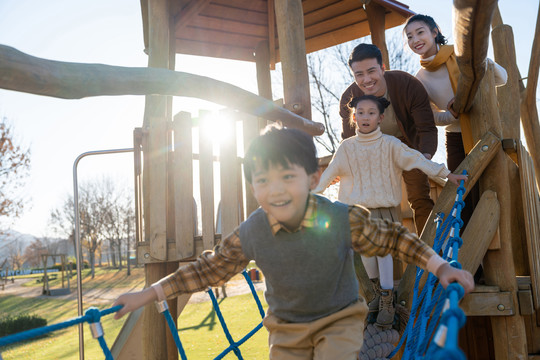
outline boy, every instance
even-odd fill
[[[263,323],[269,332],[270,359],[356,359],[362,345],[367,306],[364,300],[358,296],[358,285],[353,267],[352,250],[372,256],[392,254],[434,272],[445,287],[452,281],[458,281],[468,293],[475,287],[471,273],[451,267],[431,249],[399,224],[370,218],[369,211],[362,207],[344,205],[310,193],[317,185],[320,177],[313,138],[299,130],[271,127],[268,131],[253,141],[244,159],[245,176],[260,207],[230,235],[226,237],[211,251],[206,251],[194,262],[180,267],[177,271],[138,293],[124,294],[117,299],[114,305],[125,305],[114,317],[117,318],[153,301],[198,291],[221,284],[243,270],[250,260],[255,260],[265,275],[267,289],[265,295],[269,308]]]

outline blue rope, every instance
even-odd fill
[[[234,352],[238,359],[243,360],[241,352],[239,348],[243,343],[253,336],[256,332],[262,328],[262,322],[260,323],[246,335],[236,342],[233,339],[229,331],[224,318],[222,314],[218,302],[211,288],[207,290],[218,318],[228,341],[230,345],[217,356],[214,360],[222,359],[225,356],[231,351]],[[181,342],[173,319],[168,310],[168,307],[165,302],[158,304],[163,307],[159,311],[164,314],[180,354],[182,360],[187,360],[187,358]],[[265,313],[261,302],[257,294],[253,284],[247,272],[245,269],[242,273],[248,284],[261,316],[264,320]]]
[[[119,305],[108,309],[100,310],[94,307],[89,308],[85,313],[85,315],[57,324],[29,330],[0,338],[0,347],[6,346],[18,342],[45,335],[51,332],[62,329],[85,322],[90,324],[93,336],[97,339],[105,355],[105,360],[113,360],[112,355],[103,337],[104,336],[100,322],[101,317],[118,311],[123,307]]]
[[[99,312],[101,316],[116,312],[122,308],[122,306],[116,306],[109,309],[103,310],[99,310],[95,308],[90,308],[86,311],[84,316],[82,316],[56,324],[39,328],[29,330],[15,334],[10,335],[0,338],[0,347],[1,347],[22,341],[45,335],[51,332],[62,329],[85,322],[96,322],[92,321],[95,315],[93,312],[88,312],[92,309],[95,309]]]
[[[176,326],[168,308],[163,312],[163,313],[167,322],[167,323],[172,335],[182,360],[187,360],[187,358],[181,342],[178,333]]]
[[[410,317],[405,330],[398,344],[388,358],[392,358],[399,350],[406,338],[407,344],[401,360],[418,359],[424,358],[423,354],[426,354],[426,359],[466,359],[457,345],[457,334],[460,328],[465,324],[466,318],[458,304],[464,292],[463,288],[457,283],[450,284],[445,293],[439,283],[433,292],[437,279],[433,274],[429,274],[425,285],[419,296],[418,291],[419,283],[424,271],[417,267]],[[457,261],[459,249],[464,242],[459,235],[463,222],[461,218],[461,212],[465,205],[463,198],[465,191],[463,179],[457,190],[456,199],[449,216],[442,222],[443,213],[436,218],[437,226],[433,250],[438,253],[444,247],[443,258],[452,260],[449,265],[459,268],[462,266]],[[446,336],[445,342],[439,340],[443,335],[435,335],[435,339],[440,342],[429,342],[438,323],[438,334],[444,332]],[[448,243],[444,246],[444,241],[448,236]],[[444,305],[447,304],[447,309],[443,312]],[[417,311],[419,319],[415,321]],[[420,310],[418,308],[422,302]]]

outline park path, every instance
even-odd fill
[[[22,286],[25,282],[32,281],[36,279],[16,279],[13,283],[9,280],[5,285],[4,290],[0,289],[0,297],[8,295],[14,295],[24,297],[36,297],[46,299],[54,299],[77,300],[77,290],[72,288],[71,294],[50,297],[42,294],[42,287],[34,287]],[[136,291],[141,289],[141,287],[134,287],[132,288],[98,288],[85,290],[83,287],[83,303],[92,305],[113,303],[116,298],[122,294],[128,292]],[[228,281],[226,288],[227,296],[234,296],[249,293],[250,289],[247,283],[243,279]],[[209,295],[204,291],[192,294],[189,303],[197,303],[206,301],[210,301]],[[264,281],[254,283],[255,291],[263,291],[266,289]],[[221,296],[221,288],[218,288]]]

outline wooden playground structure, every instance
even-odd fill
[[[146,284],[151,284],[175,270],[181,262],[191,261],[205,249],[211,249],[221,237],[234,229],[257,206],[242,180],[238,141],[246,145],[270,119],[288,126],[300,128],[313,135],[320,135],[324,130],[321,124],[311,122],[311,105],[306,54],[368,35],[382,51],[385,65],[390,68],[384,30],[401,24],[414,12],[405,4],[391,0],[141,0],[148,68],[128,68],[115,66],[66,63],[35,58],[0,44],[0,88],[62,98],[135,94],[147,96],[142,126],[134,130],[134,149],[138,263],[145,264]],[[464,240],[460,258],[463,267],[473,273],[482,263],[486,285],[479,285],[461,304],[468,317],[467,326],[460,332],[460,346],[470,359],[540,359],[540,204],[538,188],[540,172],[540,126],[535,102],[540,63],[540,23],[538,19],[526,88],[517,68],[512,29],[504,23],[495,0],[453,0],[457,16],[455,47],[461,72],[454,108],[470,118],[475,146],[457,171],[468,169],[467,191],[478,181],[482,197],[462,236]],[[150,305],[144,311],[131,314],[112,348],[115,359],[178,359],[178,352],[162,316]],[[175,70],[175,53],[215,57],[256,62],[259,96],[225,83]],[[201,112],[196,119],[189,113],[172,114],[172,96],[187,96],[205,99],[227,106],[218,116],[232,129],[241,123],[243,138],[237,139],[234,130],[215,156],[208,137],[191,138],[193,127],[201,135],[211,123],[209,114]],[[421,237],[429,244],[435,233],[434,219],[437,212],[448,212],[454,200],[456,187],[448,183],[438,194],[435,207]],[[491,27],[495,60],[509,72],[507,85],[495,90],[492,69],[484,67]],[[270,72],[278,61],[283,65],[283,107],[272,102]],[[410,306],[414,269],[410,267],[403,272],[398,291],[398,300],[402,306]],[[221,209],[234,209],[222,212],[221,233],[216,233],[214,179],[219,171]],[[168,303],[175,320],[190,298],[186,294]],[[201,235],[193,225],[199,214],[192,205],[197,187],[200,207]],[[528,153],[520,142],[520,122],[529,148]],[[198,142],[198,152],[192,151],[194,141]]]

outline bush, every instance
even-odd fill
[[[47,325],[47,320],[36,315],[21,314],[15,317],[7,316],[0,319],[0,337],[9,335],[36,328],[42,327]]]

